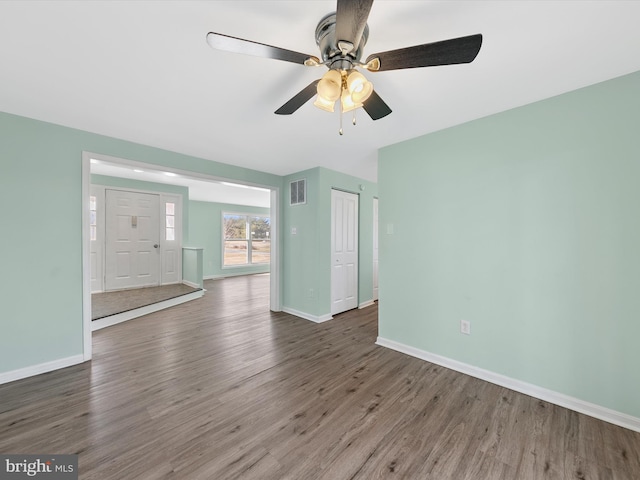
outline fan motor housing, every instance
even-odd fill
[[[360,62],[362,51],[368,38],[369,30],[368,25],[365,25],[362,36],[358,45],[350,52],[344,55],[338,45],[339,39],[336,38],[336,13],[334,12],[327,15],[321,19],[317,26],[315,34],[316,42],[320,50],[322,61],[328,63],[331,69],[340,69],[347,70],[353,67],[353,62]]]

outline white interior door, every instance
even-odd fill
[[[374,197],[373,202],[373,301],[378,300],[379,296],[378,280],[379,278],[378,243],[378,237],[379,233],[378,226],[378,199]]]
[[[331,263],[331,314],[336,314],[358,307],[358,199],[357,195],[336,190],[332,190],[332,202]]]
[[[159,246],[159,195],[113,190],[107,189],[106,196],[105,290],[110,290],[154,286],[159,284],[160,261]]]

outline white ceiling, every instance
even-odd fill
[[[104,175],[165,184],[187,187],[189,191],[189,200],[253,206],[266,208],[270,208],[270,189],[230,182],[213,180],[207,180],[188,175],[175,173],[139,165],[133,166],[92,158],[90,169],[92,174]]]
[[[206,32],[213,31],[316,55],[314,32],[319,19],[335,9],[335,0],[309,1],[0,1],[0,110],[212,160],[282,175],[321,166],[375,181],[377,148],[621,75],[640,70],[640,1],[424,1],[376,0],[369,18],[370,36],[363,55],[476,33],[484,34],[483,47],[473,64],[365,74],[394,113],[374,123],[361,111],[356,128],[347,123],[344,136],[338,136],[338,115],[320,111],[309,102],[292,116],[276,116],[272,112],[326,70],[214,50],[206,44]]]

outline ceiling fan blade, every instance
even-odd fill
[[[476,58],[482,44],[482,34],[477,34],[469,36],[462,37],[395,50],[373,54],[367,58],[367,64],[372,61],[379,60],[379,69],[371,65],[367,67],[370,71],[382,71],[433,66],[469,63]]]
[[[280,115],[288,115],[292,114],[296,111],[309,100],[317,93],[317,85],[320,80],[315,80],[307,86],[278,109],[273,113]]]
[[[207,42],[213,48],[226,51],[275,59],[301,64],[305,64],[306,60],[312,59],[319,62],[317,57],[277,47],[213,32],[207,33]]]
[[[365,28],[373,0],[337,0],[336,23],[336,39],[338,42],[343,41],[349,42],[353,47],[354,52],[358,48],[363,32]]]
[[[372,119],[373,120],[377,120],[386,116],[393,112],[390,108],[374,90],[371,95],[363,104],[363,108]]]

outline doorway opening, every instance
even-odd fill
[[[83,300],[84,359],[89,360],[91,356],[92,305],[91,294],[95,284],[92,278],[92,265],[91,239],[92,231],[90,205],[92,178],[109,176],[126,179],[122,183],[127,185],[119,185],[113,190],[126,190],[126,187],[141,182],[179,186],[189,182],[198,183],[206,190],[226,189],[225,199],[238,198],[237,192],[241,191],[245,197],[252,194],[266,195],[270,222],[269,241],[271,249],[266,272],[269,272],[269,305],[271,311],[280,311],[278,236],[278,214],[279,188],[270,186],[242,183],[231,179],[177,169],[169,169],[155,165],[87,152],[83,152],[82,175],[83,207]],[[197,245],[193,245],[188,237],[192,225],[184,226],[185,236],[180,254],[193,253],[202,256],[202,249]],[[176,225],[160,214],[160,232],[166,233],[170,228],[174,228],[173,234],[183,230]],[[190,202],[196,203],[207,202],[191,195],[192,188],[188,188],[188,193],[184,200],[186,213]],[[137,216],[133,213],[125,217],[128,229],[132,228],[131,223],[137,223],[130,217]],[[201,257],[198,274],[203,281],[206,277]],[[244,273],[239,271],[227,271],[221,277]],[[178,293],[180,298],[191,294]],[[158,243],[151,242],[149,246],[154,247]],[[189,221],[187,212],[185,222]],[[138,226],[141,219],[138,215]],[[143,173],[149,176],[141,177]],[[146,184],[142,189],[147,190]]]

